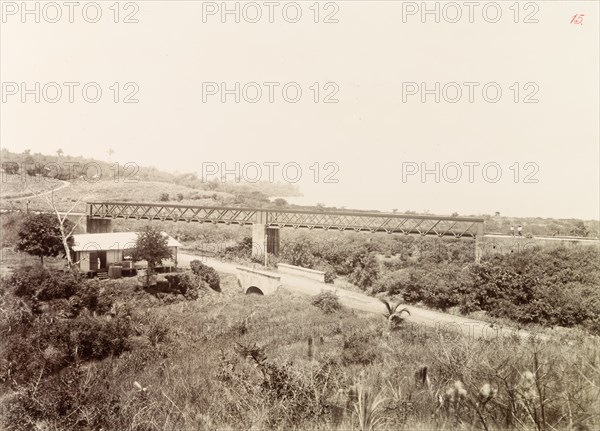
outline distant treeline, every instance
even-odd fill
[[[3,174],[33,176],[49,178],[65,181],[72,181],[83,179],[92,182],[102,180],[125,181],[152,181],[176,184],[196,189],[223,192],[239,195],[261,194],[265,197],[278,196],[296,196],[301,195],[296,185],[288,183],[261,181],[254,183],[247,183],[240,181],[221,181],[217,179],[210,181],[204,181],[194,173],[170,173],[162,171],[154,167],[145,167],[132,162],[123,164],[76,156],[65,155],[59,150],[56,155],[47,155],[26,151],[22,153],[13,153],[4,148],[1,153]]]

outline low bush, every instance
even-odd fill
[[[34,299],[44,301],[48,301],[56,299],[65,299],[71,297],[83,282],[84,277],[78,272],[74,271],[51,269],[39,265],[35,266],[20,267],[16,270],[7,281],[8,287],[14,289],[15,295],[30,300]]]
[[[380,352],[375,340],[378,338],[371,331],[363,330],[355,330],[347,334],[345,334],[343,338],[343,349],[340,356],[341,362],[345,365],[353,364],[366,365],[370,365],[371,364],[380,358]]]
[[[334,282],[337,277],[337,275],[334,268],[330,265],[326,263],[321,263],[314,268],[316,269],[324,272],[324,279],[325,283],[331,284],[334,283]]]
[[[114,286],[95,280],[87,280],[79,285],[77,291],[70,299],[71,311],[75,316],[85,309],[95,314],[103,315],[109,312],[113,306],[116,289],[121,290],[122,286]]]
[[[334,292],[328,291],[322,291],[311,299],[311,303],[315,306],[320,309],[327,314],[332,313],[338,311],[342,309],[342,304],[340,303],[338,295]]]
[[[205,283],[200,277],[191,272],[186,272],[182,273],[178,273],[165,275],[165,278],[168,284],[168,292],[182,295],[189,300],[194,300],[198,299],[200,290]]]
[[[233,246],[228,246],[223,250],[219,250],[218,253],[219,257],[230,260],[245,259],[251,259],[252,253],[252,238],[246,236],[237,244]]]
[[[193,273],[198,276],[202,280],[207,283],[210,288],[218,292],[222,291],[221,290],[220,285],[220,277],[215,269],[202,263],[202,262],[198,260],[194,260],[190,262],[190,267]]]
[[[410,276],[408,270],[399,270],[385,273],[372,287],[372,293],[378,293],[385,292],[391,295],[398,295],[403,293],[410,280]]]

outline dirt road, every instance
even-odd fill
[[[480,338],[494,338],[499,336],[516,335],[523,337],[530,336],[528,332],[511,328],[492,326],[490,323],[406,305],[411,314],[407,320],[408,324],[416,325],[424,332],[439,330],[450,333],[459,334],[475,339]],[[342,304],[350,308],[362,311],[381,314],[385,312],[385,306],[376,298],[361,293],[350,291],[335,285],[321,283],[307,278],[271,271],[272,274],[280,276],[283,289],[302,294],[313,296],[324,290],[335,291],[339,297]],[[241,265],[225,262],[212,258],[184,253],[178,253],[178,260],[179,266],[188,266],[191,261],[197,259],[223,273],[237,274],[236,267]]]
[[[2,201],[9,201],[25,199],[35,199],[45,195],[48,195],[70,186],[72,184],[67,181],[59,180],[61,183],[61,185],[53,189],[48,190],[43,192],[17,196],[2,198]]]

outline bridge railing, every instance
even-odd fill
[[[285,227],[332,230],[346,230],[376,232],[463,237],[475,237],[483,234],[483,218],[463,217],[447,217],[441,216],[349,211],[319,211],[264,208],[253,208],[185,205],[112,202],[91,202],[87,204],[87,217],[98,219],[122,219],[176,221],[249,225],[257,223],[272,227]]]

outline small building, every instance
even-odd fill
[[[144,261],[136,263],[131,260],[131,251],[135,244],[138,236],[137,232],[116,232],[112,233],[73,234],[74,244],[72,248],[74,254],[73,258],[82,272],[94,274],[107,272],[110,265],[122,264],[124,268],[129,269],[136,267],[144,267],[148,265]],[[168,246],[172,252],[172,259],[164,260],[162,266],[168,268],[176,266],[177,262],[177,248],[183,246],[178,241],[171,237],[166,233],[162,231],[162,235],[168,239]]]

